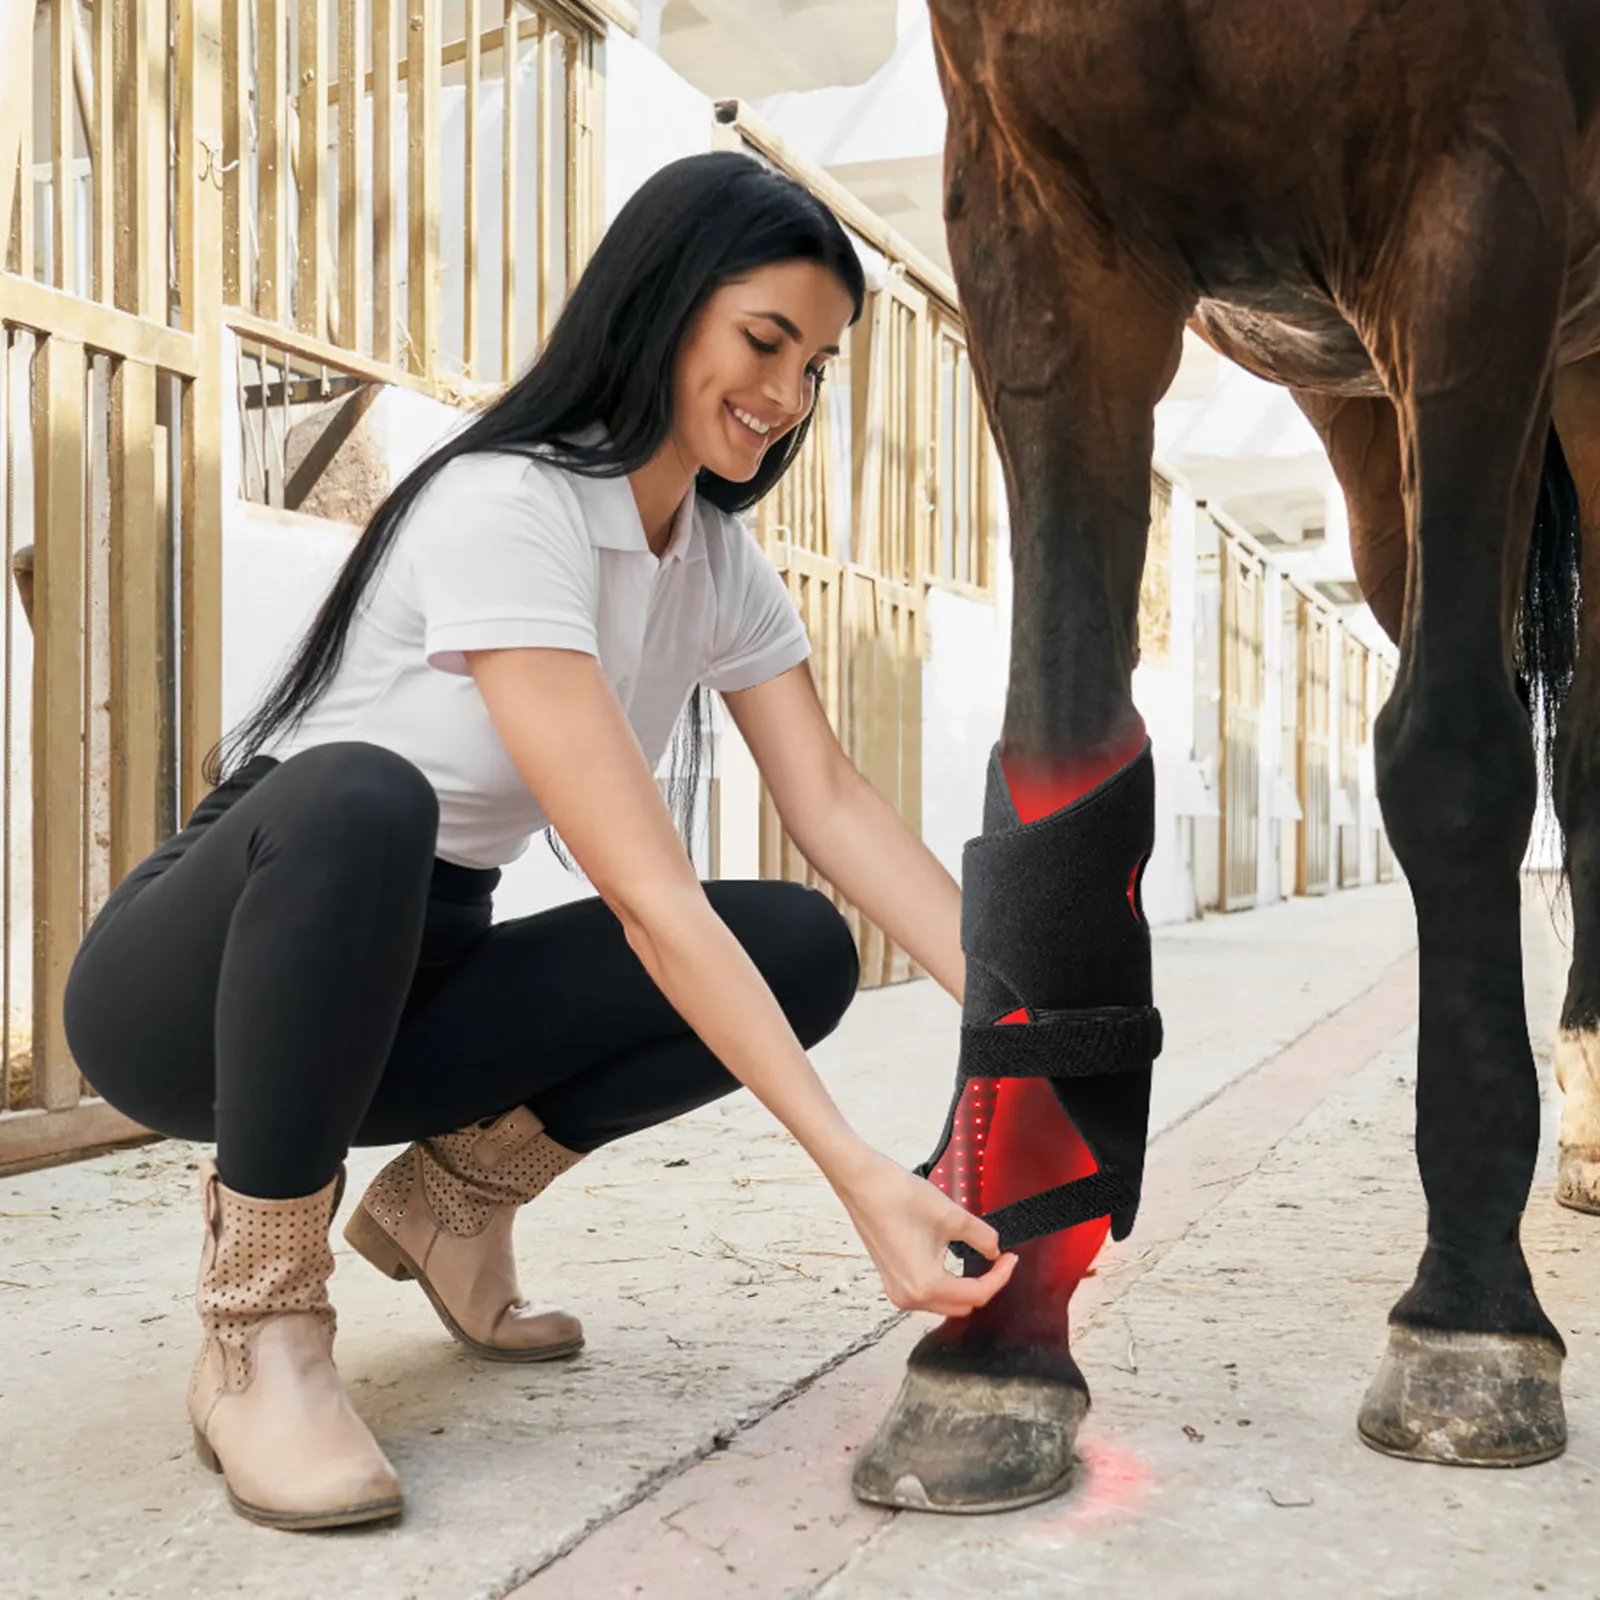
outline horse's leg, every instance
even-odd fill
[[[1380,280],[1364,287],[1356,316],[1399,407],[1412,542],[1397,685],[1376,723],[1377,782],[1385,822],[1412,889],[1419,928],[1420,993],[1416,1152],[1428,1211],[1427,1240],[1414,1283],[1392,1310],[1389,1349],[1360,1413],[1360,1435],[1375,1448],[1409,1458],[1457,1464],[1510,1465],[1545,1459],[1565,1447],[1559,1378],[1564,1346],[1536,1295],[1518,1238],[1538,1145],[1539,1097],[1523,1002],[1519,872],[1535,805],[1535,767],[1528,717],[1514,686],[1512,635],[1548,430],[1564,251],[1558,225],[1566,213],[1558,127],[1540,152],[1537,114],[1501,141],[1469,144],[1432,174]]]
[[[1066,1486],[1088,1390],[1068,1348],[1068,1301],[1109,1229],[1131,1226],[1144,1154],[1152,1035],[1133,1036],[1151,1018],[1149,933],[1137,900],[1137,876],[1153,835],[1153,793],[1143,725],[1131,698],[1139,591],[1148,525],[1154,406],[1178,365],[1186,291],[1154,287],[1058,195],[1047,214],[1035,182],[972,115],[952,115],[947,157],[947,223],[975,360],[1004,462],[1011,514],[1015,599],[1009,688],[1001,744],[990,770],[983,834],[966,847],[962,939],[968,955],[963,1033],[964,1086],[931,1176],[973,1209],[990,1213],[1075,1182],[1071,1215],[1054,1214],[1051,1233],[1019,1246],[1015,1276],[989,1307],[930,1332],[912,1353],[902,1394],[857,1467],[856,1493],[878,1503],[951,1511],[996,1510],[1040,1499]],[[1127,1071],[1111,1065],[1085,1031],[1062,1043],[1088,1012],[1128,1024]],[[1009,1075],[1011,1046],[1038,1051],[1031,1077]]]
[[[1556,806],[1566,839],[1573,926],[1573,951],[1557,1049],[1557,1076],[1564,1096],[1558,1162],[1558,1200],[1575,1209],[1600,1214],[1600,358],[1593,358],[1558,375],[1556,391],[1556,424],[1577,491],[1582,540],[1583,629],[1575,678],[1562,717],[1556,748]]]
[[[1318,431],[1345,496],[1349,518],[1352,562],[1362,595],[1390,639],[1399,642],[1407,569],[1407,530],[1398,418],[1393,402],[1386,397],[1350,397],[1293,390],[1295,400]]]

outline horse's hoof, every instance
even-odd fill
[[[1552,1343],[1534,1336],[1439,1332],[1396,1325],[1390,1328],[1388,1349],[1363,1404],[1358,1423],[1361,1440],[1377,1451],[1407,1459],[1452,1465],[1498,1467],[1530,1465],[1553,1458],[1565,1449],[1567,1436],[1560,1386],[1562,1355]]]
[[[1600,1147],[1563,1145],[1559,1148],[1556,1198],[1561,1205],[1585,1213],[1600,1215]]]
[[[899,1508],[959,1514],[995,1512],[1029,1505],[1061,1493],[1072,1480],[1076,1434],[1088,1407],[1088,1396],[1080,1387],[1034,1378],[1002,1377],[910,1367],[892,1408],[857,1463],[852,1487],[861,1500]]]

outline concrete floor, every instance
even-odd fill
[[[408,1515],[394,1528],[302,1537],[244,1524],[191,1456],[182,1396],[197,1333],[189,1303],[199,1235],[191,1147],[168,1144],[0,1181],[0,1595],[24,1599],[249,1595],[285,1600],[596,1596],[956,1597],[1004,1583],[1009,1594],[1169,1595],[1523,1593],[1600,1596],[1595,1528],[1600,1287],[1579,1275],[1575,1255],[1598,1225],[1553,1208],[1542,1172],[1527,1229],[1541,1292],[1572,1343],[1566,1390],[1574,1444],[1562,1462],[1521,1474],[1466,1474],[1386,1462],[1353,1442],[1353,1412],[1420,1242],[1419,1195],[1408,1143],[1412,922],[1405,890],[1387,887],[1159,932],[1157,981],[1167,1025],[1144,1215],[1079,1294],[1075,1345],[1095,1391],[1079,1485],[1055,1503],[998,1519],[891,1518],[848,1497],[849,1458],[881,1416],[918,1326],[892,1315],[837,1203],[791,1143],[745,1094],[589,1160],[524,1215],[519,1236],[530,1290],[582,1313],[590,1344],[578,1361],[522,1371],[475,1362],[446,1339],[413,1285],[393,1285],[339,1248],[340,1365],[354,1398],[406,1478]],[[853,1121],[882,1148],[911,1164],[926,1155],[948,1097],[957,1009],[928,982],[865,996],[815,1059]],[[1530,1014],[1541,1045],[1553,1020],[1561,954],[1537,916],[1530,918]],[[352,1163],[352,1197],[386,1153],[362,1151]]]

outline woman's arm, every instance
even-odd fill
[[[787,831],[815,869],[932,975],[957,1001],[963,999],[965,967],[960,941],[961,889],[924,843],[848,759],[827,720],[808,668],[803,664],[758,687],[723,697],[761,772]]]
[[[573,856],[621,922],[630,946],[669,1001],[730,1072],[762,1101],[807,1150],[851,1212],[896,1304],[959,1315],[989,1300],[1009,1274],[1004,1268],[976,1279],[956,1279],[941,1266],[948,1239],[964,1239],[991,1256],[998,1246],[994,1231],[874,1151],[850,1128],[820,1081],[758,969],[707,901],[639,745],[595,658],[582,652],[540,648],[471,652],[470,668],[506,749]]]

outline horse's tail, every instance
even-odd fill
[[[1517,628],[1516,653],[1520,692],[1532,720],[1539,767],[1540,792],[1547,802],[1553,798],[1553,754],[1559,713],[1575,677],[1581,614],[1580,555],[1581,524],[1578,492],[1554,425],[1549,429],[1533,531],[1526,566],[1522,606]]]

